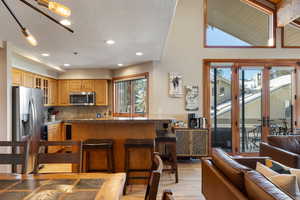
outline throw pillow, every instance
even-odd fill
[[[271,182],[277,186],[285,192],[291,196],[295,198],[298,194],[298,190],[297,179],[295,175],[282,174],[278,174],[280,175],[277,175],[269,177],[268,178]]]

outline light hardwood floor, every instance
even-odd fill
[[[161,181],[159,188],[158,200],[160,200],[163,189],[172,189],[173,193],[176,200],[205,200],[201,192],[201,162],[198,160],[194,160],[192,161],[179,161],[179,183],[175,185],[175,180],[174,175],[164,172]],[[145,192],[146,187],[143,185],[131,185],[127,187],[127,195],[122,198],[124,200],[143,200]],[[52,166],[48,165],[40,171],[45,172],[55,172],[62,171],[60,172],[70,171],[71,169],[70,165],[60,165],[60,167],[57,165]]]

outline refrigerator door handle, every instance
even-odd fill
[[[36,115],[36,113],[34,105],[34,102],[32,98],[30,101],[30,105],[32,116],[31,124],[32,132],[30,135],[32,135],[30,136],[34,135],[36,127],[35,129]]]

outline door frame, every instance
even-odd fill
[[[300,114],[299,98],[300,92],[300,79],[299,75],[300,65],[300,59],[203,59],[203,75],[202,79],[203,83],[203,116],[207,119],[209,132],[209,153],[211,156],[212,148],[212,136],[211,125],[210,108],[211,98],[210,79],[210,75],[211,63],[233,63],[232,68],[232,84],[231,88],[232,92],[232,110],[231,114],[232,134],[232,154],[234,155],[238,154],[243,155],[254,155],[258,153],[240,153],[240,137],[239,130],[240,126],[239,121],[239,101],[237,97],[239,97],[239,89],[236,88],[239,87],[239,75],[238,70],[240,67],[255,66],[259,66],[264,67],[263,72],[263,88],[262,95],[264,105],[262,105],[262,114],[265,118],[269,113],[269,82],[269,71],[268,67],[274,66],[295,67],[295,80],[296,84],[294,84],[295,97],[293,99],[294,110],[293,114],[294,120],[294,128],[300,128],[300,117],[298,113]],[[267,142],[268,131],[265,126],[262,132],[262,141]]]

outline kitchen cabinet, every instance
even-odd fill
[[[49,92],[48,96],[49,100],[49,105],[52,105],[53,106],[58,104],[58,81],[54,79],[49,79]]]
[[[107,106],[108,104],[108,81],[106,80],[95,80],[95,85],[96,101],[96,105],[101,106]]]
[[[175,128],[174,130],[177,140],[176,146],[177,152],[177,156],[180,157],[199,157],[208,156],[208,129],[197,129],[179,128]]]
[[[69,89],[70,93],[75,92],[81,92],[82,82],[82,80],[69,80]]]
[[[93,92],[95,90],[94,85],[95,81],[93,80],[82,80],[81,89],[82,92]]]
[[[22,71],[14,68],[12,70],[12,83],[14,86],[18,86],[22,85]]]
[[[59,80],[58,83],[58,104],[61,105],[69,105],[69,81],[67,80]]]
[[[71,93],[74,92],[93,92],[94,90],[94,80],[69,80],[69,90]]]
[[[22,86],[30,88],[34,88],[35,82],[35,75],[29,72],[24,72],[26,71],[22,72]]]
[[[61,123],[56,123],[58,124],[54,124],[48,125],[48,141],[63,141],[64,139],[62,133]],[[63,148],[60,146],[55,146],[51,147],[48,147],[48,152],[50,153],[54,153],[59,151]]]

